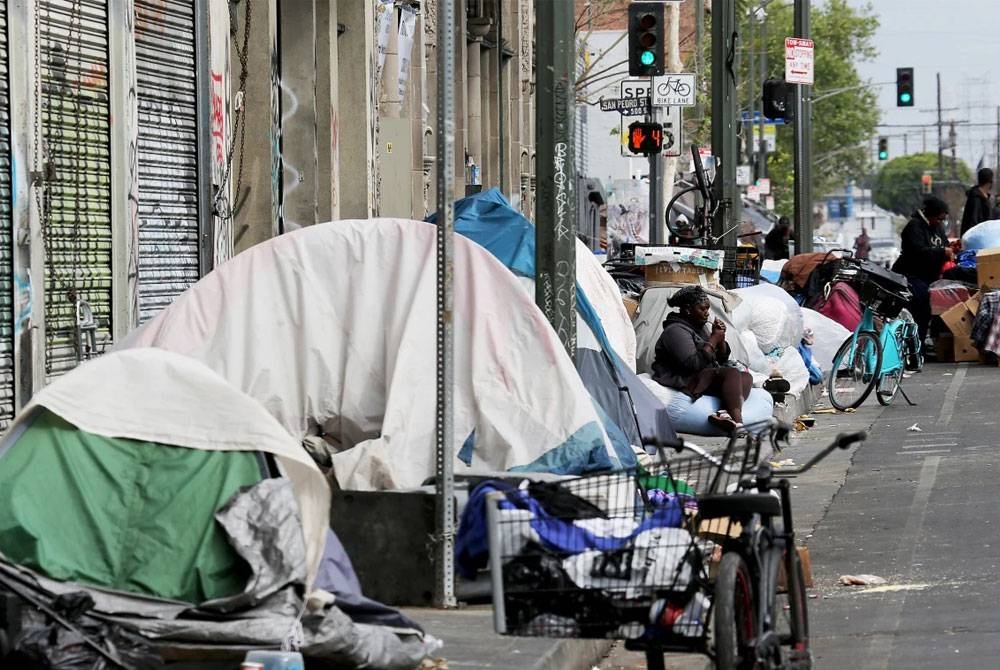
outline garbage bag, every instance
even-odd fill
[[[116,670],[121,667],[131,670],[152,670],[164,667],[163,662],[145,639],[118,626],[86,616],[86,612],[94,607],[94,600],[88,593],[82,591],[60,595],[52,603],[51,608],[76,629],[72,631],[52,619],[26,624],[13,642],[12,650],[8,656],[0,660],[0,667],[28,670]],[[117,666],[88,644],[88,639],[98,645],[119,662]]]
[[[736,309],[733,318],[734,322],[746,325],[740,328],[752,330],[756,336],[761,350],[766,354],[777,348],[795,347],[802,338],[803,324],[799,306],[786,291],[774,285],[762,284],[732,291],[741,298],[742,302]]]

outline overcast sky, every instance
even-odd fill
[[[1000,102],[1000,72],[992,73],[992,65],[1000,61],[1000,0],[871,0],[881,22],[875,40],[879,53],[875,60],[857,64],[862,78],[875,82],[895,81],[895,68],[909,66],[915,69],[914,95],[917,106],[910,108],[896,108],[894,84],[878,88],[883,124],[919,124],[936,122],[936,73],[941,73],[943,118],[991,124],[983,127],[956,126],[958,137],[958,155],[974,168],[985,151],[987,166],[995,162],[997,107]],[[922,128],[879,128],[879,133],[890,136],[890,154],[894,157],[904,154],[903,133],[907,133],[909,153],[921,152],[924,140]],[[937,127],[929,126],[926,132],[927,151],[937,151]],[[849,0],[851,5],[861,7],[868,3],[864,0]],[[947,143],[948,130],[946,125],[944,136]]]

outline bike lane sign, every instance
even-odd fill
[[[652,97],[653,106],[684,107],[691,107],[696,105],[695,96],[695,75],[691,73],[671,73],[653,78]]]

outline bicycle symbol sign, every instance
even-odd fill
[[[657,106],[695,106],[695,75],[691,73],[670,73],[658,77],[654,77],[652,97],[652,105]]]

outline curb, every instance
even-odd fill
[[[555,644],[540,658],[531,666],[529,670],[566,670],[575,669],[584,670],[599,665],[604,656],[609,652],[615,640],[593,639],[562,639]]]

